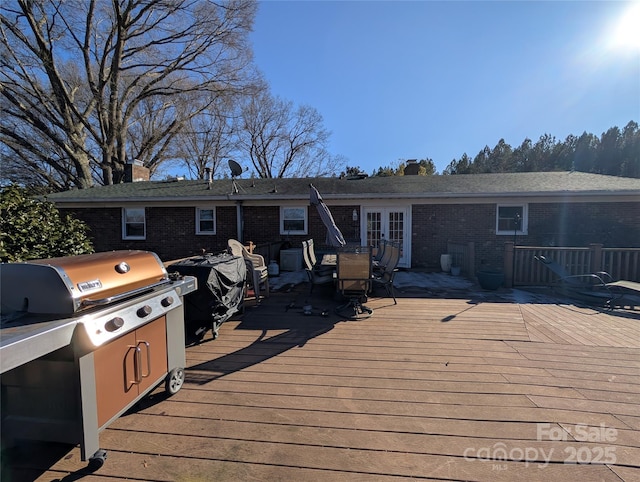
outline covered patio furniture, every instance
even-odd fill
[[[305,268],[310,284],[309,294],[311,294],[315,285],[323,285],[333,283],[334,279],[333,272],[334,274],[334,269],[330,267],[318,265],[316,261],[314,264],[315,255],[313,252],[313,240],[307,240],[302,242],[303,250],[303,257],[305,264]]]
[[[385,288],[387,295],[392,297],[395,305],[397,302],[393,286],[395,275],[398,271],[397,267],[400,259],[400,248],[392,244],[388,244],[390,245],[386,248],[390,253],[388,261],[385,266],[381,267],[379,271],[374,272],[372,277],[373,285],[381,285]]]
[[[242,256],[245,261],[251,284],[255,294],[256,302],[260,301],[261,286],[264,288],[264,297],[269,297],[269,290],[268,267],[261,255],[250,253],[242,243],[234,239],[228,239],[228,246],[230,253],[236,256]]]
[[[211,329],[214,340],[218,337],[218,331],[221,325],[241,310],[243,305],[247,271],[244,259],[240,256],[236,256],[226,253],[217,255],[209,254],[184,259],[169,265],[166,270],[170,273],[178,273],[184,276],[188,275],[197,277],[198,289],[184,297],[185,315],[185,336],[188,344],[199,343],[204,337],[207,331]]]
[[[337,308],[335,312],[341,316],[347,316],[353,320],[368,318],[374,311],[363,304],[367,299],[367,294],[371,289],[372,284],[371,257],[371,250],[367,247],[358,247],[356,248],[344,248],[338,251],[337,256],[336,276],[337,282],[337,289],[342,295],[348,299],[347,303]]]

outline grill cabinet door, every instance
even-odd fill
[[[94,358],[98,423],[98,427],[102,427],[121,411],[131,406],[144,391],[157,383],[167,372],[166,320],[163,316],[97,349],[94,353]]]

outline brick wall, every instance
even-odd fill
[[[217,235],[195,235],[195,207],[146,207],[147,240],[122,240],[121,208],[60,209],[62,213],[69,212],[89,225],[96,251],[123,249],[142,249],[156,252],[163,260],[177,259],[198,254],[203,250],[216,253],[225,250],[229,238],[238,239],[235,206],[217,207]],[[516,237],[517,244],[532,246],[586,246],[590,243],[601,243],[608,247],[640,247],[640,202],[634,203],[572,203],[568,204],[546,203],[529,205],[529,235]],[[512,236],[495,236],[495,203],[463,205],[412,205],[412,267],[439,269],[440,255],[447,252],[447,242],[475,243],[476,269],[487,267],[502,268],[504,243],[513,240]],[[292,247],[300,247],[303,239],[313,238],[318,251],[326,249],[326,229],[315,207],[309,206],[308,235],[279,235],[279,206],[244,206],[244,241],[259,244],[283,242]],[[335,221],[348,242],[357,242],[352,218],[353,206],[330,206]]]
[[[276,241],[281,239],[279,232],[279,222],[280,210],[278,206],[243,206],[244,228],[244,242],[252,241],[257,244]],[[234,214],[234,223],[235,221],[235,212]]]
[[[228,239],[237,237],[235,207],[216,207],[217,229],[216,235],[197,235],[195,224],[195,207],[146,207],[146,226],[147,234],[145,240],[122,240],[122,229],[121,208],[60,209],[61,214],[68,213],[90,225],[90,233],[96,252],[102,251],[136,249],[153,251],[164,260],[178,259],[199,254],[203,251],[217,253],[226,249]]]
[[[276,241],[288,242],[293,247],[300,247],[303,240],[311,238],[315,239],[315,247],[321,249],[326,248],[326,229],[315,207],[308,206],[308,234],[304,235],[280,235],[280,209],[276,206],[247,206],[243,208],[245,241],[252,241],[257,244]],[[353,206],[331,206],[331,212],[337,225],[347,240],[353,238],[354,231],[352,221]]]
[[[440,258],[441,254],[447,253],[447,242],[462,243],[474,241],[476,248],[476,265],[484,267],[501,267],[504,236],[495,236],[495,204],[476,204],[472,205],[413,205],[412,210],[412,266],[430,269],[440,269]]]
[[[640,202],[635,203],[611,203],[533,204],[529,206],[529,235],[524,242],[516,241],[520,244],[547,246],[586,246],[591,243],[600,243],[608,247],[640,247]]]
[[[586,246],[592,243],[601,243],[608,247],[640,247],[640,202],[634,203],[551,203],[529,204],[529,216],[528,235],[515,237],[517,244],[529,246]],[[495,204],[477,204],[473,205],[413,205],[412,210],[412,267],[438,269],[441,254],[446,253],[448,241],[465,244],[471,241],[475,242],[476,270],[487,267],[502,268],[504,243],[514,240],[514,236],[495,235]]]

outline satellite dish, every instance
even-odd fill
[[[243,170],[240,164],[235,161],[229,158],[228,163],[229,167],[231,171],[232,177],[240,176],[242,174]]]
[[[236,177],[242,174],[243,170],[240,164],[233,160],[229,158],[228,163],[232,176],[232,190],[233,188],[232,194],[238,194],[239,190],[238,186],[235,180]]]

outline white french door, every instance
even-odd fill
[[[399,267],[409,268],[411,263],[410,258],[410,208],[405,206],[403,207],[364,207],[363,212],[365,236],[366,242],[368,246],[378,247],[380,243],[383,239],[397,243],[401,250],[401,255]]]

